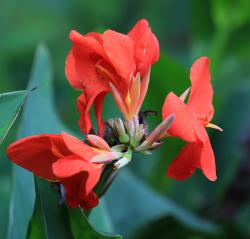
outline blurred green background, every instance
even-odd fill
[[[121,172],[121,184],[114,184],[107,195],[106,200],[113,231],[129,238],[195,238],[250,238],[250,93],[250,2],[246,0],[215,0],[211,1],[189,0],[153,0],[124,1],[112,0],[107,1],[61,0],[22,0],[2,0],[0,4],[0,93],[4,92],[25,89],[28,81],[37,44],[43,41],[48,47],[51,55],[55,84],[54,89],[56,109],[58,113],[68,127],[79,133],[77,122],[78,116],[75,105],[76,98],[79,94],[68,85],[64,73],[64,60],[71,46],[68,36],[70,30],[75,29],[83,34],[92,31],[102,31],[106,29],[112,29],[125,33],[141,18],[147,18],[160,43],[161,55],[159,62],[153,66],[150,86],[143,108],[158,111],[160,115],[149,118],[149,123],[152,127],[161,121],[160,112],[166,95],[170,90],[180,95],[189,85],[189,67],[199,56],[206,55],[210,57],[212,64],[212,77],[214,89],[215,117],[213,121],[224,129],[223,134],[210,130],[209,132],[216,157],[218,172],[218,180],[214,183],[208,182],[200,172],[196,172],[194,176],[184,182],[178,182],[164,177],[167,166],[181,148],[182,142],[175,139],[167,139],[162,147],[149,156],[136,156],[129,166],[131,172]],[[14,140],[18,123],[17,122],[0,149],[0,203],[5,206],[0,206],[0,237],[6,233],[8,225],[8,215],[12,181],[12,165],[6,158],[4,150],[10,142]],[[153,211],[161,211],[162,203],[168,200],[170,211],[178,205],[176,213],[189,212],[197,217],[196,226],[190,226],[188,217],[184,221],[166,213],[164,208],[161,214]],[[156,194],[161,200],[142,202],[145,191],[136,190],[138,185],[131,181],[135,174],[136,182]],[[105,119],[119,114],[114,104],[109,96],[104,111]],[[203,229],[203,219],[212,224],[213,232]],[[145,219],[149,210],[152,216]],[[135,201],[136,206],[130,202],[124,199]],[[138,211],[136,207],[145,207]]]

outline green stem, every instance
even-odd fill
[[[118,174],[119,170],[113,170],[113,171],[109,176],[103,186],[102,189],[99,194],[99,197],[102,197],[106,192],[109,188]]]
[[[109,164],[111,165],[106,165],[106,166],[101,176],[101,178],[95,189],[95,191],[98,196],[98,197],[102,197],[111,185],[117,175],[119,171],[120,170],[114,170],[114,168],[113,164]]]
[[[98,196],[100,198],[102,197],[111,185],[117,175],[119,170],[114,170],[113,165],[113,164],[109,165],[106,165],[106,166],[97,185],[96,186],[94,191]],[[90,209],[85,211],[84,212],[87,218],[90,214],[92,209]]]

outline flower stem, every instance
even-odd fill
[[[116,177],[119,171],[120,170],[115,170],[113,164],[107,164],[103,172],[100,180],[95,189],[95,191],[98,196],[98,197],[102,197],[111,185],[114,180]]]

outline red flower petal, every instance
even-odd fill
[[[90,109],[96,96],[97,95],[94,95],[87,100],[87,98],[85,93],[84,91],[77,99],[77,109],[80,115],[78,122],[80,128],[84,134],[85,134],[89,133],[92,127],[92,124],[90,116]]]
[[[88,184],[89,176],[87,172],[82,172],[80,173],[75,175],[62,181],[63,186],[64,185],[66,192],[66,200],[69,207],[76,207],[80,204],[83,208],[88,209],[97,205],[98,203],[98,199],[96,195],[94,194],[93,189],[93,184],[90,189]],[[91,190],[90,192],[87,191]]]
[[[66,60],[65,72],[68,81],[73,87],[78,89],[82,89],[91,84],[91,86],[99,84],[99,88],[106,82],[100,82],[100,81],[96,73],[94,66],[99,59],[105,55],[102,47],[100,43],[96,38],[96,35],[83,36],[75,31],[71,31],[70,36],[72,43],[72,49],[69,54]],[[92,55],[94,54],[99,55],[99,58],[93,58]]]
[[[65,178],[69,178],[75,175],[79,175],[81,173],[86,172],[86,174],[84,177],[84,185],[81,181],[81,184],[83,188],[82,189],[85,193],[85,195],[89,194],[97,183],[98,182],[103,169],[102,165],[99,164],[99,165],[85,161],[81,158],[77,158],[77,156],[73,155],[74,156],[70,156],[62,158],[56,161],[53,165],[53,171],[56,176],[61,179]]]
[[[97,154],[98,153],[94,150],[95,149],[84,143],[80,140],[71,135],[68,134],[64,132],[61,133],[62,137],[62,138],[67,148],[74,154],[78,155],[87,161],[91,161],[89,160]]]
[[[194,113],[196,118],[197,118],[205,125],[213,118],[214,110],[212,102],[213,94],[213,89],[210,80],[211,80],[209,66],[209,59],[206,57],[201,57],[192,65],[190,73],[191,84],[192,84],[190,92],[190,97],[187,104],[192,110]]]
[[[66,199],[67,203],[70,208],[74,208],[78,207],[79,203],[87,196],[86,193],[85,189],[86,181],[88,176],[87,172],[82,172],[78,174],[66,179],[62,181],[61,182],[65,188],[66,194]]]
[[[148,20],[143,19],[139,21],[138,21],[136,25],[133,28],[128,34],[129,37],[132,38],[135,43],[135,58],[136,62],[137,70],[140,74],[142,77],[147,72],[150,65],[155,63],[159,58],[159,44],[157,39],[155,36],[152,32],[147,21]]]
[[[32,172],[38,176],[42,177],[48,180],[57,181],[58,177],[53,173],[52,168],[52,164],[57,160],[59,155],[63,152],[67,152],[67,150],[61,136],[53,134],[44,134],[42,135],[32,136],[21,139],[13,143],[8,147],[7,152],[8,157],[15,163],[20,166]],[[57,148],[60,144],[63,148]]]
[[[76,207],[80,204],[84,208],[90,208],[96,206],[98,202],[98,197],[92,192],[99,180],[103,169],[103,165],[91,163],[90,159],[97,154],[93,148],[85,144],[76,138],[63,132],[61,135],[51,134],[47,134],[28,137],[17,141],[9,146],[7,150],[7,154],[11,160],[20,166],[30,171],[39,176],[51,181],[57,181],[63,184],[66,190],[66,199],[70,207]]]
[[[201,148],[196,145],[198,144],[194,143],[190,143],[183,147],[181,151],[178,155],[171,163],[167,171],[167,176],[174,179],[179,180],[184,180],[191,176],[197,168],[200,168],[200,164]]]
[[[107,92],[101,92],[103,93],[99,93],[99,94],[96,98],[94,102],[95,111],[96,121],[97,119],[98,130],[98,134],[101,138],[102,137],[104,136],[104,132],[105,124],[102,118],[102,108],[104,100],[105,97]]]
[[[98,205],[99,201],[99,199],[95,192],[91,191],[93,192],[91,192],[85,197],[84,198],[80,203],[80,205],[83,209],[87,210],[92,208]]]
[[[92,126],[91,121],[89,114],[89,110],[94,102],[98,105],[98,125],[101,134],[104,126],[101,118],[100,109],[99,105],[100,105],[99,101],[103,101],[103,97],[97,97],[104,92],[109,92],[109,87],[108,82],[104,80],[97,74],[95,66],[104,56],[106,58],[104,51],[101,44],[102,40],[100,34],[95,33],[91,33],[86,36],[83,36],[75,31],[71,31],[70,36],[71,41],[72,39],[72,49],[66,61],[66,66],[65,70],[67,79],[72,86],[79,89],[84,89],[84,94],[78,101],[78,109],[80,113],[80,127],[84,133],[88,133]]]
[[[138,21],[130,31],[128,34],[129,37],[133,39],[133,41],[137,42],[141,37],[148,29],[149,28],[149,24],[147,20],[146,19],[142,19]]]
[[[168,176],[175,179],[180,180],[186,179],[192,175],[196,168],[201,168],[204,174],[209,180],[214,181],[216,180],[216,169],[215,160],[212,148],[210,143],[209,138],[204,127],[193,115],[188,106],[183,103],[177,96],[170,92],[167,97],[164,104],[163,109],[163,119],[172,113],[174,113],[176,118],[173,123],[168,132],[171,136],[179,137],[188,142],[193,142],[186,145],[181,151],[175,160],[171,163],[167,173]]]
[[[134,73],[136,68],[134,60],[134,44],[132,40],[126,35],[110,30],[106,30],[102,36],[103,40],[103,47],[108,58],[110,63],[111,63],[114,68],[116,72],[121,78],[119,84],[120,85],[121,84],[125,86],[126,87],[122,90],[125,92],[124,96],[127,93],[131,77]]]
[[[106,92],[107,91],[99,91],[101,92],[96,91],[92,91],[92,92],[88,89],[87,89],[78,97],[77,102],[77,107],[79,114],[80,112],[80,117],[78,122],[80,128],[84,134],[88,134],[92,128],[92,124],[90,114],[90,109],[93,104],[94,104],[95,108],[95,113],[97,121],[98,127],[98,134],[103,137],[104,129],[104,123],[102,119],[102,106]]]
[[[95,169],[92,163],[88,163],[90,162],[84,160],[77,155],[70,155],[59,159],[53,163],[52,168],[54,175],[55,175],[59,178],[67,178],[72,176],[81,172],[87,172],[91,171]]]
[[[199,124],[200,124],[193,116],[188,107],[184,103],[184,102],[180,100],[178,96],[171,92],[167,96],[164,103],[162,110],[162,118],[164,119],[170,115],[173,114],[175,115],[175,119],[167,133],[171,135],[171,136],[178,137],[188,142],[195,142],[197,141],[197,137],[196,130],[200,128]]]
[[[105,53],[102,46],[102,38],[101,34],[95,33],[96,32],[91,32],[84,36],[85,35],[82,35],[76,31],[72,30],[70,33],[69,37],[72,42],[73,46],[77,46],[81,48],[84,48],[84,51],[86,51],[90,53],[95,53],[99,55],[104,58],[106,58]]]
[[[200,165],[204,175],[209,179],[209,180],[214,181],[217,179],[216,172],[216,168],[215,157],[213,151],[208,135],[206,135],[206,137],[204,140],[204,144],[202,149],[200,161]]]
[[[214,155],[212,147],[208,136],[204,128],[203,137],[203,142],[190,143],[183,147],[183,148],[179,154],[176,158],[170,165],[167,172],[167,176],[179,180],[183,180],[191,176],[194,172],[196,168],[200,168],[205,176],[210,180],[214,182],[217,178],[216,173],[216,168]]]
[[[71,85],[73,87],[77,89],[82,89],[83,87],[82,83],[79,78],[77,73],[75,59],[71,49],[66,59],[65,68],[65,74],[67,79]]]
[[[80,205],[83,209],[87,210],[92,208],[98,205],[99,201],[98,197],[94,191],[92,191],[88,194],[87,195],[84,186],[86,184],[87,176],[88,178],[87,173],[83,172],[73,176],[71,178],[65,179],[62,183],[64,186],[66,193],[66,199],[67,205],[71,208],[76,208]]]
[[[92,91],[91,92],[109,90],[108,83],[108,82],[104,80],[97,74],[95,66],[102,58],[104,56],[100,55],[99,56],[99,52],[93,50],[96,50],[94,46],[92,50],[89,45],[85,45],[86,41],[82,41],[79,43],[73,42],[72,49],[72,54],[74,58],[74,62],[72,59],[66,66],[66,73],[71,71],[67,69],[72,67],[74,69],[74,75],[72,74],[74,76],[77,75],[78,80],[82,85],[81,89],[89,89]],[[66,75],[68,80],[71,84],[71,80],[70,76],[72,75]],[[85,37],[86,39],[91,38],[89,39],[94,39],[93,37]],[[98,41],[94,40],[94,43]]]
[[[195,143],[190,143],[183,147],[183,148],[176,158],[171,163],[167,171],[167,176],[173,178],[177,180],[183,180],[191,176],[197,168],[201,169],[203,173],[209,180],[214,181],[217,179],[216,172],[215,157],[209,140],[208,135],[206,135],[205,144]]]

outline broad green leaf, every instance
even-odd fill
[[[213,224],[205,220],[195,216],[168,199],[157,194],[132,173],[126,169],[122,169],[117,178],[106,195],[107,204],[114,223],[115,231],[122,233],[127,239],[134,231],[150,222],[162,217],[171,216],[180,223],[193,230],[214,234],[218,232],[218,228]]]
[[[29,239],[37,239],[40,235],[41,239],[47,238],[45,239],[63,238],[67,239],[72,237],[69,226],[69,221],[68,216],[67,209],[65,205],[58,205],[58,198],[54,191],[52,185],[41,179],[36,177],[34,177],[36,189],[36,205],[31,224],[31,228],[29,236]]]
[[[22,122],[19,131],[18,138],[41,133],[59,133],[63,128],[55,112],[53,99],[52,76],[49,55],[47,49],[41,45],[37,50],[28,89],[31,89],[37,86],[37,90],[27,101],[25,105]],[[26,239],[30,221],[33,212],[35,200],[35,188],[33,175],[29,172],[17,166],[13,166],[13,186],[10,209],[10,219],[8,231],[8,238],[10,239],[15,238]],[[61,209],[56,203],[54,198],[56,196],[49,183],[37,179],[37,185],[36,189],[40,194],[40,205],[45,207],[40,209],[47,218],[42,222],[41,227],[46,229],[46,238],[69,238],[70,233],[70,229],[66,227],[65,218],[67,221],[67,217],[61,217]],[[46,192],[42,189],[39,187],[46,187],[47,184]],[[47,223],[53,221],[53,223]]]
[[[8,225],[8,211],[9,207],[10,191],[10,177],[9,175],[5,176],[4,174],[2,175],[0,175],[0,196],[1,200],[0,209],[0,238],[6,238],[7,228],[6,228]]]
[[[90,223],[96,230],[106,233],[113,233],[114,230],[113,225],[111,221],[111,218],[108,211],[105,198],[103,196],[100,200],[99,205],[91,210],[91,212],[88,218],[88,219]]]
[[[89,222],[87,218],[81,210],[77,209],[73,209],[69,210],[71,224],[73,235],[75,239],[81,239],[79,238],[86,239],[122,239],[122,237],[120,236],[111,236],[103,234],[96,232]]]
[[[0,144],[1,144],[14,122],[17,116],[20,111],[22,104],[23,106],[24,101],[27,96],[29,91],[19,91],[15,92],[12,92],[0,94]]]
[[[30,226],[28,238],[32,238],[41,239],[47,238],[46,232],[42,226],[41,226],[44,221],[44,217],[42,217],[40,216],[44,213],[41,212],[41,204],[40,200],[36,199],[35,206],[32,218],[30,224]]]
[[[34,188],[33,177],[31,173],[23,169],[13,165],[12,187],[12,191],[10,203],[9,214],[9,223],[8,228],[7,239],[17,239],[15,238],[26,239],[27,237],[27,233],[29,225],[29,222],[32,216],[35,198],[35,193]]]
[[[209,233],[213,233],[217,232],[217,227],[209,222],[193,215],[170,200],[154,192],[150,187],[146,185],[127,169],[122,169],[118,177],[106,195],[107,202],[111,217],[113,220],[116,231],[122,233],[126,238],[139,228],[148,223],[154,220],[156,220],[162,217],[171,216],[175,218],[180,223],[192,229]]]

